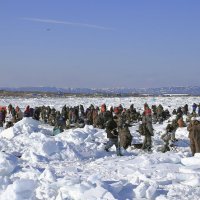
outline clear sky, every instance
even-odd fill
[[[16,87],[25,86],[87,87],[94,88],[116,87],[143,88],[167,86],[200,86],[200,0],[0,0],[0,67],[1,71],[0,86]]]

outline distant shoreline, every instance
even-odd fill
[[[190,97],[194,96],[195,97],[199,97],[200,95],[181,94],[162,94],[158,95],[152,94],[142,94],[134,93],[136,94],[131,93],[123,94],[117,94],[110,93],[112,94],[104,93],[96,93],[92,94],[82,93],[65,93],[47,92],[29,91],[30,92],[14,91],[9,91],[1,90],[0,93],[0,97],[22,97],[26,98],[51,97],[67,98],[68,97],[105,97],[103,98],[110,97],[122,97],[120,98],[127,97]]]

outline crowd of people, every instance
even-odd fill
[[[158,123],[162,123],[173,115],[176,115],[176,118],[170,122],[167,126],[164,134],[160,137],[164,141],[164,145],[161,151],[163,152],[169,151],[176,141],[175,133],[178,127],[184,127],[188,126],[190,144],[192,155],[200,151],[200,106],[194,103],[192,106],[192,111],[190,114],[187,103],[182,107],[173,110],[172,115],[167,108],[165,111],[162,105],[152,105],[151,108],[145,102],[143,112],[138,112],[132,103],[129,108],[125,108],[120,104],[120,106],[107,108],[106,104],[101,105],[100,107],[92,105],[85,109],[83,105],[71,107],[64,105],[60,111],[50,107],[51,106],[44,106],[32,108],[28,105],[23,113],[18,106],[15,109],[11,104],[7,107],[0,107],[0,127],[9,128],[24,117],[31,117],[36,120],[39,120],[52,126],[54,126],[53,135],[57,134],[64,131],[64,129],[69,129],[75,127],[84,127],[85,124],[92,125],[96,128],[105,129],[107,135],[108,141],[105,145],[105,151],[108,151],[115,144],[117,155],[122,156],[121,148],[127,149],[132,143],[132,136],[129,129],[133,124],[139,123],[138,131],[144,138],[141,148],[146,151],[151,151],[152,147],[152,138],[154,134],[153,124]],[[7,113],[11,116],[10,120],[6,121]],[[185,122],[183,119],[183,114],[188,118]]]

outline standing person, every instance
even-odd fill
[[[172,115],[176,115],[177,113],[176,109],[175,108],[172,112]]]
[[[9,104],[8,107],[8,113],[11,114],[13,106],[11,105],[13,104]]]
[[[7,122],[6,121],[5,118],[6,120],[7,111],[6,107],[4,107],[2,108],[3,116],[3,123]]]
[[[200,104],[198,104],[198,116],[200,116]]]
[[[79,111],[80,109],[80,116],[83,120],[85,118],[85,114],[84,107],[83,105],[80,105],[79,109],[80,107]]]
[[[180,117],[182,117],[183,114],[182,107],[178,107],[177,110],[177,115]]]
[[[89,108],[86,109],[86,124],[91,125],[93,125],[94,124],[93,119],[93,113],[95,109],[93,104],[91,104]]]
[[[120,141],[119,139],[120,144],[120,148],[127,149],[130,145],[131,147],[132,140],[132,136],[129,129],[130,125],[129,126],[129,121],[125,121],[125,120],[122,115],[119,120],[118,118],[118,129],[119,135]]]
[[[47,111],[45,106],[42,106],[41,111],[41,118],[45,124],[46,122],[47,124]]]
[[[188,113],[188,104],[185,104],[183,108],[183,114],[187,115]]]
[[[107,143],[106,142],[105,150],[108,152],[110,148],[111,148],[114,144],[116,148],[116,152],[118,156],[121,156],[122,155],[120,151],[120,145],[118,139],[117,124],[114,120],[114,118],[111,118],[111,119],[107,121],[106,126],[106,131],[108,140],[109,139]]]
[[[65,104],[62,108],[61,113],[61,114],[64,118],[66,122],[67,119],[67,108]]]
[[[12,107],[12,111],[11,112],[12,116],[12,120],[10,120],[14,123],[18,122],[17,121],[16,118],[16,111],[14,107]]]
[[[193,103],[192,108],[192,113],[196,113],[197,104],[195,103]]]
[[[33,116],[32,118],[39,121],[40,117],[40,108],[39,107],[35,107],[34,111]]]
[[[4,121],[4,114],[3,110],[0,110],[0,127],[3,127]]]
[[[17,106],[15,110],[16,110],[16,121],[20,121],[23,117],[23,114],[20,108]]]
[[[164,112],[163,107],[161,104],[159,104],[156,110],[157,118],[158,122],[161,124],[163,121],[163,110]]]
[[[170,124],[168,124],[166,128],[165,132],[161,137],[161,138],[164,142],[165,143],[161,151],[164,153],[168,151],[170,151],[170,147],[174,146],[173,142],[175,141],[174,138],[175,133],[176,129],[174,131],[174,127]]]
[[[48,124],[52,126],[55,126],[56,120],[56,109],[54,108],[52,108],[48,119]]]
[[[98,123],[99,119],[98,121],[99,117],[98,115],[99,109],[97,106],[93,111],[92,115],[93,121],[93,125],[94,127],[98,127],[99,124]]]
[[[188,138],[189,136],[190,142],[190,146],[193,157],[195,153],[200,153],[200,119],[198,118],[193,118],[187,129],[188,129],[189,133]]]
[[[176,131],[179,126],[178,121],[177,123],[178,119],[177,117],[176,119],[172,120],[171,126],[172,126],[173,131],[171,133],[171,138],[173,142],[176,141],[178,141],[178,139],[176,139],[175,135]]]
[[[144,110],[142,118],[142,122],[144,129],[144,139],[142,147],[142,149],[146,149],[146,150],[150,151],[152,146],[152,141],[151,136],[153,136],[153,130],[152,121],[151,110],[148,105],[148,104],[145,103],[144,106]]]
[[[24,117],[30,117],[30,106],[28,105],[25,110],[24,113]]]

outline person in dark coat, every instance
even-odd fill
[[[174,146],[174,142],[177,140],[174,139],[176,128],[174,131],[174,127],[170,124],[168,124],[166,128],[165,132],[161,137],[161,139],[164,141],[164,145],[161,151],[164,153],[168,151],[170,151],[170,147]]]
[[[62,133],[66,127],[66,125],[64,117],[62,117],[61,114],[59,118],[57,118],[55,127],[58,127]]]
[[[91,104],[90,106],[86,111],[87,124],[89,125],[93,125],[94,124],[93,119],[93,113],[95,109],[93,105]]]
[[[104,120],[101,113],[95,118],[94,123],[94,125],[92,125],[96,128],[104,129],[105,128],[104,125]]]
[[[120,151],[120,147],[118,139],[117,124],[112,117],[108,122],[107,120],[106,126],[106,130],[108,141],[106,144],[105,149],[106,151],[110,151],[109,150],[113,145],[115,145],[116,149],[117,155],[120,156],[122,155]]]
[[[3,127],[4,121],[4,113],[2,109],[0,112],[0,127]]]
[[[79,109],[80,107],[80,116],[83,120],[85,117],[85,113],[83,105],[80,105]]]
[[[183,108],[183,114],[187,115],[188,113],[188,104],[185,104]]]
[[[118,129],[119,133],[119,137],[120,141],[119,140],[120,146],[120,147],[126,149],[130,146],[131,146],[132,140],[132,134],[131,136],[129,128],[130,126],[128,121],[124,122],[122,121],[124,120],[119,120]]]
[[[192,112],[195,113],[196,113],[197,104],[195,103],[193,103],[192,108]]]
[[[37,120],[38,122],[40,118],[40,109],[41,108],[37,107],[34,109],[33,118],[33,119]]]
[[[8,121],[6,124],[6,128],[5,126],[6,129],[12,127],[14,125],[12,121]]]
[[[15,123],[16,123],[17,119],[16,121],[16,111],[14,107],[12,107],[12,112],[11,110],[12,118],[12,122]]]
[[[172,115],[176,115],[177,113],[176,109],[175,108],[172,112]]]
[[[13,108],[12,104],[9,104],[8,107],[8,113],[11,114],[12,110],[12,106]]]

